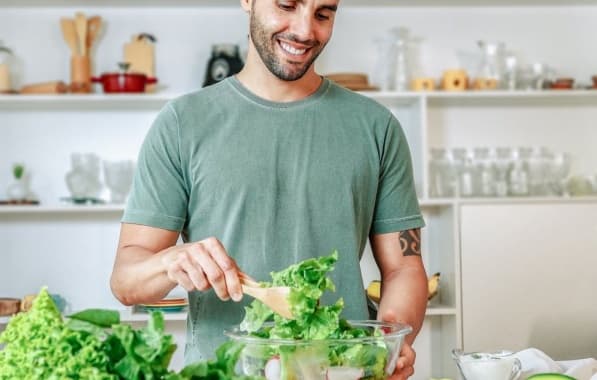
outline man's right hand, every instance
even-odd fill
[[[213,288],[218,297],[225,301],[232,299],[237,302],[242,299],[242,290],[238,275],[239,269],[235,261],[227,253],[221,242],[215,236],[200,241],[174,246],[163,252],[162,262],[165,267],[169,280],[183,287],[188,291],[198,290],[203,291]]]

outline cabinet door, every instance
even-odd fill
[[[597,357],[597,304],[595,300],[597,276],[597,202],[576,202],[570,203],[490,205],[465,205],[461,209],[463,336],[464,347],[467,351],[503,349],[518,350],[530,347],[538,348],[557,360]]]

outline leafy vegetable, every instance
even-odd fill
[[[172,375],[165,380],[179,380],[183,379],[194,380],[260,380],[261,377],[238,376],[234,374],[234,367],[244,346],[232,341],[228,341],[219,347],[216,351],[216,359],[212,361],[206,361],[193,364],[187,366],[181,371],[179,375]]]
[[[330,278],[326,276],[333,268],[338,259],[338,252],[334,251],[328,256],[311,259],[295,264],[279,272],[271,272],[272,282],[263,282],[262,286],[288,286],[292,289],[288,298],[295,320],[288,320],[275,313],[256,299],[245,309],[246,313],[240,328],[257,337],[275,339],[306,340],[312,341],[309,345],[302,346],[284,345],[276,345],[246,348],[244,354],[250,356],[251,360],[262,367],[273,358],[279,358],[281,365],[281,379],[292,378],[297,372],[306,378],[321,376],[322,369],[330,367],[339,367],[361,369],[365,379],[385,379],[385,367],[388,354],[388,350],[382,341],[373,341],[366,344],[325,344],[324,339],[346,339],[380,335],[381,333],[351,326],[345,319],[339,318],[345,303],[341,298],[331,305],[320,305],[320,298],[326,290],[334,291],[335,287]]]
[[[70,315],[69,318],[88,322],[98,326],[108,328],[116,324],[120,324],[120,316],[119,312],[114,310],[96,309],[87,309],[80,312]]]
[[[28,379],[143,380],[159,379],[170,380],[257,380],[262,378],[239,376],[234,375],[234,368],[239,357],[242,346],[230,341],[218,348],[215,361],[209,361],[192,364],[186,367],[179,373],[169,371],[168,366],[176,348],[172,336],[165,334],[163,315],[159,312],[152,313],[146,327],[136,330],[125,324],[120,324],[119,312],[102,309],[90,309],[74,314],[64,321],[47,290],[43,288],[33,302],[32,309],[25,313],[18,314],[11,319],[6,329],[0,336],[0,343],[7,344],[0,352],[0,380]]]
[[[102,349],[102,342],[94,335],[80,331],[74,331],[66,327],[56,306],[44,287],[33,302],[30,312],[18,314],[11,319],[6,329],[0,336],[0,343],[6,343],[5,347],[0,353],[0,379],[90,379],[94,380],[118,378],[108,372],[108,357]]]

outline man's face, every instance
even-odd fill
[[[250,27],[250,33],[251,39],[261,59],[270,72],[280,79],[287,81],[298,80],[308,71],[331,37],[332,33],[335,11],[339,0],[254,0],[251,8]]]

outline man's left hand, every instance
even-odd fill
[[[404,341],[400,354],[400,356],[397,362],[395,371],[389,378],[389,380],[405,380],[414,374],[414,365],[416,354],[411,345]]]

